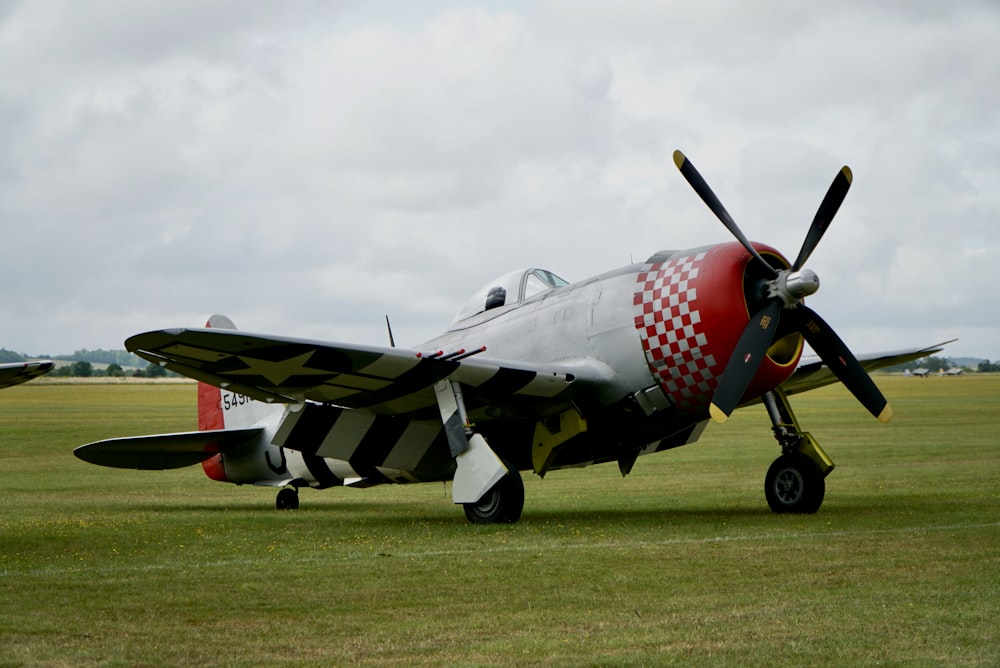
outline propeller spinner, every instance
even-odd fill
[[[791,269],[777,269],[767,262],[750,243],[692,163],[679,150],[674,152],[674,161],[681,173],[699,196],[760,266],[766,302],[751,318],[730,357],[713,397],[709,413],[718,422],[724,422],[736,408],[751,382],[774,340],[782,322],[801,334],[821,359],[872,415],[882,422],[888,422],[892,413],[887,401],[861,365],[839,337],[816,313],[802,303],[802,299],[818,290],[820,281],[814,272],[802,268],[826,231],[844,199],[851,184],[853,174],[846,165],[839,171],[819,207]]]

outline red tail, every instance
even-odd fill
[[[221,389],[199,381],[198,386],[198,427],[199,431],[224,429],[225,425],[221,404]]]
[[[198,386],[198,431],[215,430],[220,430],[225,428],[220,389],[199,381]],[[221,453],[202,461],[203,470],[209,478],[223,482],[228,482]],[[206,324],[207,328],[236,329],[232,321],[224,316],[213,315]]]

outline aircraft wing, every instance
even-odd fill
[[[802,360],[792,376],[780,386],[789,395],[807,391],[838,382],[837,378],[829,368],[818,358],[810,357]],[[951,340],[928,347],[862,355],[856,357],[864,369],[869,372],[877,369],[904,363],[931,355],[942,350],[945,345],[955,340]]]
[[[25,382],[49,372],[54,366],[53,362],[49,361],[40,361],[36,362],[21,362],[0,364],[0,388],[5,388]]]
[[[476,351],[470,355],[462,351],[422,353],[408,349],[324,342],[253,334],[235,330],[189,328],[154,331],[133,336],[124,342],[127,349],[143,358],[182,375],[266,402],[299,403],[305,400],[387,414],[406,414],[437,406],[433,386],[438,381],[447,378],[461,382],[472,396],[465,397],[480,403],[517,401],[547,405],[572,394],[579,379],[599,380],[603,372],[597,364],[547,365],[487,359]]]
[[[201,462],[216,454],[237,448],[259,435],[264,430],[260,428],[213,430],[118,438],[99,441],[80,446],[74,449],[74,455],[80,459],[98,465],[117,468],[149,470],[162,470],[187,467]]]

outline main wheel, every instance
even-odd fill
[[[816,512],[822,503],[825,493],[825,479],[820,469],[810,457],[798,452],[781,455],[771,465],[765,478],[765,496],[772,511],[776,513],[794,513],[811,514]]]
[[[524,503],[524,488],[522,478],[516,468],[508,465],[508,473],[476,503],[469,503],[463,504],[466,516],[470,522],[477,524],[512,523],[517,522],[521,515]]]
[[[276,508],[279,510],[294,510],[299,508],[299,498],[297,489],[293,487],[284,487],[278,493],[276,499]]]

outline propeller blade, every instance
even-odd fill
[[[675,150],[673,154],[674,162],[684,177],[699,196],[736,239],[747,249],[749,253],[763,265],[768,273],[769,278],[775,278],[778,274],[776,270],[764,260],[744,235],[733,219],[697,170],[681,151]]]
[[[795,318],[798,329],[816,353],[837,377],[870,413],[883,423],[888,422],[892,416],[892,410],[884,396],[861,365],[839,337],[816,313],[803,304],[799,304],[797,308],[791,310],[787,316]]]
[[[845,198],[853,178],[850,168],[845,165],[837,174],[820,205],[797,257],[792,266],[792,271],[798,271],[805,263],[821,239]]]
[[[714,394],[710,409],[710,416],[718,423],[725,422],[735,409],[761,364],[777,332],[783,303],[780,299],[774,299],[756,313],[743,332],[729,360]]]

